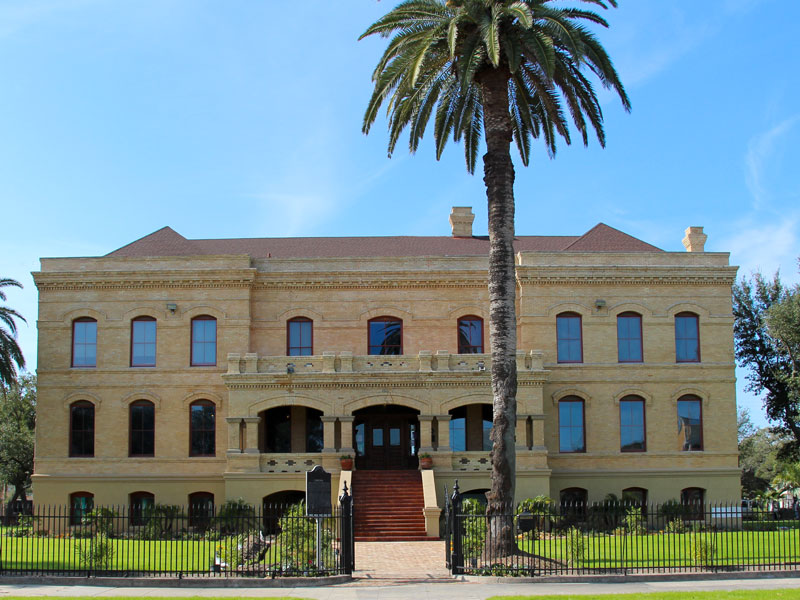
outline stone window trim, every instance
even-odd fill
[[[562,364],[579,364],[584,362],[584,355],[582,329],[582,315],[576,312],[569,311],[560,313],[556,317],[556,347],[557,363]],[[578,327],[578,338],[572,338],[562,337],[559,332],[559,321],[568,319],[577,319]],[[577,339],[579,355],[577,359],[570,355],[562,357],[559,348],[559,342],[570,342],[574,343]]]
[[[635,395],[629,395],[620,399],[617,403],[619,407],[620,441],[620,452],[625,453],[643,453],[647,451],[647,418],[646,403],[645,399]],[[642,441],[643,447],[641,448],[626,449],[622,447],[622,431],[623,427],[622,422],[622,411],[624,403],[641,403],[642,419]]]
[[[641,314],[631,311],[627,311],[617,314],[617,331],[618,363],[631,363],[640,364],[644,362],[643,341],[643,323]],[[624,338],[620,337],[620,319],[638,320],[638,338],[634,337]],[[626,341],[630,343],[638,341],[638,358],[623,357],[627,352],[623,349],[627,347],[621,342]]]
[[[457,346],[458,354],[481,354],[485,353],[484,319],[479,316],[475,315],[466,315],[457,319]],[[465,341],[471,342],[467,344],[462,343],[462,323],[466,325],[468,323],[476,323],[479,330],[479,339],[477,344],[472,342],[477,341],[470,338]]]
[[[95,433],[96,429],[95,416],[95,405],[91,402],[87,400],[78,400],[70,403],[69,436],[68,456],[72,458],[91,458],[95,456]],[[75,417],[76,409],[91,408],[91,428],[76,429],[77,425],[75,422]],[[89,437],[91,441],[91,452],[84,451],[78,452],[74,451],[75,438],[76,434],[80,434]]]
[[[84,517],[86,513],[92,510],[94,502],[94,493],[83,491],[70,493],[69,498],[69,526],[82,526]],[[77,508],[80,504],[80,509]]]
[[[311,318],[303,316],[296,316],[286,321],[286,356],[309,356],[314,354],[314,322]],[[302,338],[302,333],[300,336],[300,346],[292,346],[291,337],[291,330],[295,324],[308,323],[310,328],[310,338],[307,344],[304,343],[307,341]],[[310,349],[308,354],[301,352],[306,348]],[[293,353],[293,350],[300,350],[300,352]],[[299,330],[302,332],[302,328]]]
[[[653,407],[653,395],[642,389],[636,388],[625,388],[617,393],[614,397],[614,402],[616,406],[619,406],[620,401],[629,396],[637,396],[643,400],[644,400],[646,407]]]
[[[131,319],[130,348],[130,367],[156,367],[157,345],[157,319],[148,315],[142,315]],[[150,322],[155,323],[155,338],[152,343],[153,347],[153,362],[136,362],[135,355],[135,345],[150,345],[150,342],[141,341],[137,341],[136,332],[136,323],[143,323]]]
[[[566,396],[559,399],[558,404],[558,445],[560,454],[584,454],[587,452],[586,433],[586,408],[584,399],[577,396]],[[561,406],[565,404],[579,404],[581,408],[581,424],[580,424],[582,440],[582,447],[574,450],[564,450],[562,445],[561,434],[562,436],[561,411]]]
[[[129,424],[129,457],[143,458],[155,456],[155,414],[156,408],[154,403],[146,399],[138,399],[128,404]],[[146,429],[134,430],[133,426],[134,424],[133,413],[136,407],[147,407],[151,407],[153,412],[153,426],[152,430]],[[153,452],[149,453],[134,453],[134,439],[137,432],[141,435],[148,435],[152,436],[153,446]]]
[[[687,311],[679,312],[674,315],[675,331],[675,343],[676,363],[698,363],[702,362],[701,347],[700,319],[697,313]],[[678,327],[679,319],[694,320],[696,337],[678,337]],[[682,340],[696,343],[696,357],[687,357],[681,353],[681,348],[679,344]]]
[[[684,394],[675,400],[676,412],[676,417],[680,401],[687,402],[696,402],[699,408],[699,443],[697,448],[685,448],[680,451],[685,452],[701,452],[705,450],[704,429],[704,406],[703,399],[693,394]]]
[[[71,353],[70,364],[71,368],[96,368],[97,364],[97,352],[98,322],[95,318],[87,316],[81,316],[72,320],[71,329],[72,333],[71,342]],[[94,338],[92,342],[77,342],[76,335],[76,329],[80,323],[95,323],[94,334]],[[94,359],[91,363],[81,364],[76,364],[76,347],[79,343],[84,346],[94,346]]]
[[[563,399],[571,396],[575,396],[583,400],[586,405],[590,405],[592,403],[593,397],[586,391],[580,388],[574,387],[563,388],[552,393],[551,397],[553,406],[557,406],[559,402]]]
[[[389,315],[376,317],[368,320],[367,325],[367,354],[379,356],[390,355],[403,355],[403,346],[404,336],[403,319]],[[400,328],[400,344],[372,343],[380,341],[385,342],[386,337],[382,340],[373,340],[371,333],[371,325],[374,323],[398,323]],[[371,350],[375,348],[387,349],[390,348],[397,348],[398,352],[394,353],[387,353],[383,352],[375,353]]]
[[[202,399],[193,401],[189,406],[189,456],[202,458],[204,457],[211,458],[216,457],[216,405],[212,401],[205,399]],[[197,406],[209,407],[213,408],[214,424],[214,429],[195,429],[193,425],[192,414],[192,409]],[[193,443],[195,434],[207,434],[211,433],[213,442],[212,447],[213,452],[207,453],[198,453],[194,452]]]
[[[218,339],[218,322],[216,318],[206,314],[193,317],[190,322],[190,366],[195,367],[213,367],[217,365]],[[212,321],[215,323],[215,334],[213,343],[214,349],[214,358],[213,362],[205,361],[199,357],[195,358],[195,322]],[[198,340],[197,343],[201,343],[211,345],[212,342],[202,341]]]

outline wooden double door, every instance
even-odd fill
[[[417,451],[419,446],[418,441],[419,424],[415,414],[403,413],[394,413],[386,411],[375,411],[377,412],[358,415],[354,421],[354,443],[356,447],[356,469],[413,469],[418,467]]]

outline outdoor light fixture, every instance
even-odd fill
[[[177,304],[175,303],[167,303],[166,306],[167,310],[169,310],[174,315],[177,309]]]
[[[605,307],[607,302],[603,299],[596,299],[595,302],[595,306],[597,310],[599,310]]]
[[[295,371],[295,365],[290,363],[291,364],[287,364],[286,370],[287,374],[293,374]]]

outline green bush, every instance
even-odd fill
[[[621,525],[626,515],[626,507],[615,494],[607,494],[602,502],[592,505],[589,509],[587,521],[588,527],[593,530],[609,532],[614,530]]]
[[[89,528],[98,535],[109,537],[113,534],[114,528],[114,520],[119,516],[113,509],[105,507],[96,507],[83,516],[81,521],[82,525]]]
[[[586,539],[584,536],[582,531],[576,527],[571,527],[566,533],[567,557],[570,566],[575,566],[584,560],[586,552]]]
[[[696,566],[707,567],[712,567],[716,551],[716,540],[714,534],[697,532],[690,535],[690,544],[692,560]]]
[[[478,557],[483,552],[487,531],[487,525],[485,512],[486,506],[474,499],[464,499],[461,506],[462,522],[464,529],[463,545],[462,550],[465,557]]]
[[[681,518],[676,518],[667,522],[665,529],[664,528],[665,533],[674,534],[681,534],[686,532],[686,526],[684,522]]]
[[[646,521],[640,508],[635,506],[627,508],[624,520],[624,527],[630,535],[640,535],[646,533]]]
[[[219,532],[224,535],[236,534],[259,528],[255,508],[246,502],[241,498],[234,500],[230,500],[224,503],[220,509],[215,520],[218,527]]]
[[[277,541],[290,568],[302,572],[316,567],[317,550],[322,550],[326,556],[332,556],[331,547],[334,535],[329,528],[323,527],[321,534],[322,549],[316,549],[316,537],[317,527],[315,518],[305,517],[305,502],[303,501],[290,507],[279,519],[280,534]]]
[[[115,551],[112,543],[105,534],[100,533],[93,537],[80,540],[75,542],[76,554],[81,565],[88,569],[104,569],[109,568],[110,564],[114,557]]]
[[[142,533],[142,537],[146,539],[172,539],[178,532],[177,521],[185,517],[181,507],[176,505],[161,504],[157,503],[147,508],[143,516],[145,523],[145,527]]]

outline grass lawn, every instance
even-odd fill
[[[673,592],[626,594],[558,595],[534,596],[493,596],[486,600],[609,600],[613,599],[628,600],[791,600],[800,599],[800,589],[783,589],[781,590],[739,590],[735,591]]]
[[[583,536],[585,550],[582,558],[574,562],[573,567],[596,568],[642,568],[651,567],[690,566],[694,564],[694,554],[700,539],[714,548],[713,559],[707,564],[719,566],[743,564],[775,564],[800,562],[800,530],[783,530],[779,531],[744,531],[689,534],[601,535]],[[570,555],[566,535],[519,543],[520,548],[533,554],[569,563]]]

